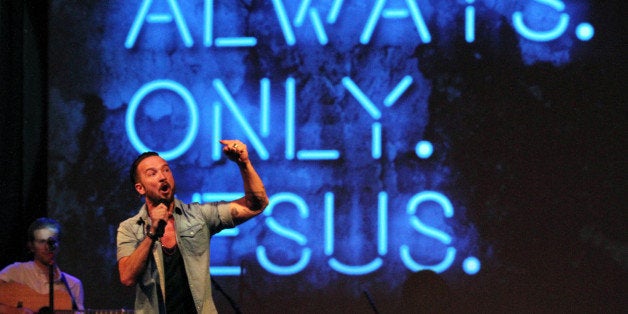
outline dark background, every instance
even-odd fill
[[[496,262],[485,267],[481,274],[461,280],[451,287],[455,297],[454,308],[461,311],[574,312],[623,312],[625,295],[627,259],[625,154],[626,150],[625,61],[625,34],[620,22],[624,15],[618,0],[592,6],[589,20],[596,28],[596,35],[588,45],[594,49],[584,57],[576,54],[569,65],[557,67],[545,64],[523,67],[518,51],[490,50],[482,60],[472,60],[475,47],[461,44],[455,55],[439,53],[437,45],[421,47],[415,52],[423,61],[420,70],[431,78],[434,84],[430,104],[430,124],[426,130],[434,142],[450,144],[447,162],[461,171],[457,184],[471,188],[463,194],[469,209],[467,213],[485,242],[492,243]],[[0,190],[5,197],[1,214],[3,226],[0,230],[0,267],[25,258],[26,228],[31,221],[46,214],[47,192],[46,146],[47,140],[46,5],[39,1],[0,1],[0,9],[2,118],[0,122],[1,153]],[[295,296],[291,304],[281,304],[287,309],[314,309],[316,305],[299,303],[305,297]],[[270,304],[274,300],[255,300],[264,306],[251,311],[283,312],[280,307]],[[446,87],[455,87],[465,91],[470,98],[463,101],[449,96]],[[379,303],[380,310],[395,308],[392,300]],[[224,298],[216,296],[218,305],[229,310]],[[365,298],[357,309],[368,309]],[[503,37],[515,39],[513,34],[504,31]],[[225,279],[228,288],[236,279]],[[370,291],[378,305],[377,292]]]

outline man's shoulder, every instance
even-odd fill
[[[226,201],[219,201],[197,202],[193,202],[187,203],[182,201],[178,199],[175,199],[175,208],[179,208],[183,210],[192,210],[204,208],[215,208],[222,205],[223,204],[228,204],[228,202]]]
[[[175,198],[175,211],[180,210],[185,212],[197,210],[200,208],[200,204],[196,202],[187,203]]]
[[[21,262],[17,262],[17,261],[8,265],[2,269],[2,273],[3,272],[10,270],[21,269],[32,268],[34,267],[34,263],[33,261]]]
[[[20,283],[24,282],[24,277],[31,273],[35,273],[36,269],[35,268],[36,266],[32,260],[27,262],[15,262],[4,267],[0,272],[0,282],[14,282],[16,281]]]
[[[124,225],[141,224],[143,220],[148,218],[148,215],[144,205],[142,205],[136,214],[124,220],[120,223],[120,226]]]
[[[224,201],[216,201],[201,203],[197,202],[185,203],[177,200],[175,210],[177,213],[182,214],[188,218],[192,217],[196,217],[198,219],[213,220],[219,217],[219,216],[229,214],[229,209],[228,202]]]

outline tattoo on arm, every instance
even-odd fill
[[[245,194],[245,198],[247,203],[247,207],[253,211],[257,211],[265,208],[268,204],[268,198],[265,191],[246,191]]]

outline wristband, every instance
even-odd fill
[[[148,231],[147,232],[146,236],[150,238],[153,241],[158,241],[159,237],[155,234],[151,233],[153,232]]]

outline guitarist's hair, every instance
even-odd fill
[[[31,223],[27,231],[28,233],[27,238],[28,236],[28,241],[31,242],[35,240],[35,238],[34,234],[36,230],[47,228],[51,228],[56,229],[58,234],[62,233],[61,232],[61,227],[59,223],[55,220],[51,218],[46,217],[42,217],[35,220],[35,221]]]

